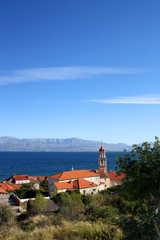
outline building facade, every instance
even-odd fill
[[[98,167],[98,169],[86,170],[74,170],[66,172],[62,172],[51,176],[48,179],[49,196],[53,195],[52,194],[52,193],[56,193],[68,191],[78,190],[83,194],[93,194],[97,193],[97,192],[117,185],[122,184],[123,178],[124,178],[124,174],[119,175],[118,176],[116,172],[107,172],[107,161],[105,147],[104,149],[103,144],[99,150]]]

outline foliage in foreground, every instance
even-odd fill
[[[80,221],[76,222],[63,220],[61,224],[59,225],[53,225],[52,221],[54,220],[53,217],[49,217],[41,215],[38,216],[30,218],[27,222],[29,226],[26,230],[23,230],[19,228],[15,229],[11,229],[0,237],[0,239],[11,240],[19,240],[23,239],[28,240],[49,240],[53,239],[70,240],[100,240],[104,239],[109,240],[118,240],[122,239],[122,234],[121,230],[116,227],[112,225],[107,225],[104,223],[99,221],[97,222],[92,223],[87,221],[86,222]]]
[[[73,239],[78,240],[82,239],[99,240],[118,240],[122,239],[129,240],[160,240],[160,210],[159,212],[160,204],[160,143],[157,137],[153,146],[146,142],[140,146],[134,145],[131,154],[126,153],[125,157],[119,156],[117,160],[120,172],[122,172],[126,175],[124,183],[120,186],[115,187],[109,190],[103,191],[95,195],[82,195],[78,192],[62,193],[53,196],[52,200],[57,204],[59,208],[58,212],[49,216],[39,215],[17,222],[17,229],[14,225],[8,224],[8,231],[1,231],[0,239],[13,240],[19,240],[23,239],[30,240],[41,240],[59,239],[63,240]],[[41,210],[43,206],[43,197],[37,194],[37,200],[31,203],[30,210],[40,209]],[[28,212],[28,216],[32,215],[32,211]]]
[[[123,156],[118,156],[117,162],[119,165],[119,171],[124,173],[126,175],[125,180],[121,188],[121,195],[120,199],[125,213],[131,215],[127,218],[124,218],[122,222],[121,221],[121,226],[126,234],[128,239],[147,239],[160,239],[160,140],[156,137],[152,148],[148,142],[144,142],[141,146],[134,145],[131,154],[127,153]]]
[[[0,229],[5,226],[5,227],[8,226],[12,225],[14,223],[15,217],[15,216],[12,209],[11,208],[11,207],[5,204],[0,204]]]

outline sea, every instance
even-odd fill
[[[64,171],[69,171],[73,168],[74,170],[87,169],[98,169],[98,160],[99,152],[0,152],[0,182],[4,178],[8,178],[14,174],[12,173],[19,174],[26,174],[32,176],[48,176]],[[116,164],[116,156],[120,155],[124,155],[124,152],[106,152],[107,160],[107,171],[114,171]]]

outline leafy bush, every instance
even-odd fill
[[[59,212],[67,219],[72,220],[79,220],[83,218],[84,212],[85,211],[83,202],[82,201],[82,195],[78,192],[72,192],[70,193],[66,192],[62,192],[52,197],[52,200],[56,203],[59,208]]]
[[[58,193],[58,194],[53,196],[52,199],[57,205],[59,208],[64,207],[68,207],[71,203],[71,197],[69,193],[65,192],[60,192],[62,193]]]
[[[48,181],[44,179],[40,184],[40,189],[43,190],[48,190]]]
[[[43,195],[39,192],[37,192],[36,197],[34,201],[30,200],[28,201],[27,206],[27,214],[30,215],[42,212],[46,209],[47,203],[47,202]]]
[[[86,214],[87,218],[88,219],[93,221],[97,221],[99,219],[104,219],[109,221],[113,221],[113,223],[115,219],[119,218],[119,211],[118,209],[113,207],[114,206],[104,206],[100,207],[96,205],[92,204],[91,204],[87,206],[85,214]]]
[[[152,218],[150,218],[150,220],[144,215],[141,213],[142,214],[138,217],[124,217],[119,224],[119,225],[123,231],[126,237],[123,239],[128,240],[133,240],[137,239],[150,240],[150,239],[154,240],[158,240],[156,232],[155,233],[152,221]]]

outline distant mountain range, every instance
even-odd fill
[[[0,151],[13,151],[38,152],[36,151],[41,152],[41,151],[46,152],[57,152],[55,151],[62,152],[76,152],[81,151],[79,152],[86,151],[98,151],[101,145],[101,142],[97,141],[85,140],[77,138],[59,139],[49,138],[47,139],[39,138],[25,139],[27,138],[21,139],[20,139],[13,137],[7,136],[3,136],[1,137],[0,138]],[[123,143],[113,144],[103,143],[104,148],[105,147],[106,151],[122,151],[125,149],[129,151],[130,151],[132,147]]]

